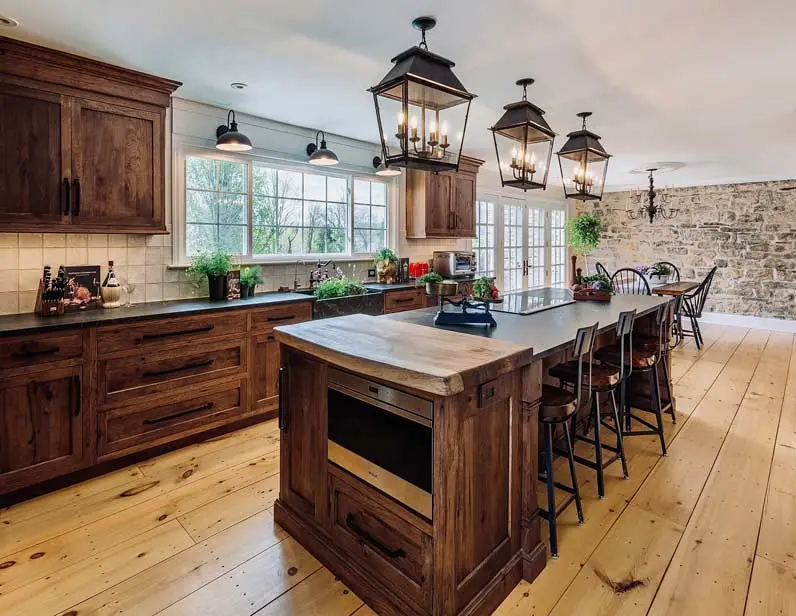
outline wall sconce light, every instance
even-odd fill
[[[380,157],[377,156],[373,158],[372,163],[376,171],[376,175],[384,177],[389,177],[398,176],[402,173],[399,167],[392,166],[388,166],[384,163]]]
[[[325,138],[325,133],[319,130],[316,134],[315,143],[310,142],[307,146],[306,151],[309,158],[309,164],[320,166],[329,166],[339,164],[339,160],[337,156],[334,152],[327,148],[327,144]]]
[[[231,109],[228,114],[227,124],[218,126],[216,133],[217,137],[216,148],[223,151],[240,152],[251,150],[253,147],[251,140],[244,134],[238,131],[238,127],[235,118],[235,112]]]

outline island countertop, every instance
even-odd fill
[[[552,354],[572,344],[578,329],[599,322],[599,333],[606,333],[615,327],[621,312],[636,309],[638,317],[647,315],[672,299],[666,297],[619,294],[612,297],[611,302],[581,301],[528,315],[499,312],[492,312],[498,326],[491,328],[479,325],[453,326],[434,326],[434,319],[439,308],[431,308],[379,316],[378,320],[389,320],[429,327],[440,331],[445,330],[498,341],[508,342],[533,348],[535,359]]]

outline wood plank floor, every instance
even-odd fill
[[[593,471],[578,468],[587,523],[579,528],[572,506],[560,517],[560,558],[551,562],[535,583],[520,583],[495,614],[503,616],[746,614],[752,616],[796,614],[796,348],[792,334],[705,325],[706,346],[698,351],[691,340],[675,352],[673,370],[678,406],[677,423],[666,420],[669,457],[661,458],[656,437],[635,437],[625,440],[631,479],[623,481],[617,464],[607,470],[606,499],[597,500]],[[278,492],[278,431],[273,421],[165,455],[0,511],[0,614],[17,616],[162,615],[264,616],[269,615],[373,616],[373,612],[273,522],[272,507]]]

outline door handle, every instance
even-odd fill
[[[81,199],[80,184],[79,179],[75,178],[73,181],[74,194],[75,200],[73,215],[78,216],[80,212]]]
[[[65,216],[68,216],[70,212],[71,202],[71,190],[70,183],[68,178],[63,178],[64,198],[64,205],[62,214]]]

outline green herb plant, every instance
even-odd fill
[[[251,267],[245,267],[241,269],[240,278],[240,284],[253,288],[257,285],[262,284],[264,280],[260,266],[255,266]]]
[[[394,263],[398,263],[398,257],[396,253],[392,250],[388,248],[383,248],[377,252],[374,256],[374,265],[381,261],[388,261]]]
[[[341,279],[328,279],[321,282],[315,290],[315,295],[318,300],[363,295],[367,293],[367,289],[361,282],[355,281],[350,281],[343,278]]]
[[[606,290],[613,291],[611,280],[603,274],[591,274],[593,275],[582,276],[579,283],[584,286],[591,287],[597,286],[599,288],[603,288]]]
[[[226,276],[233,267],[233,261],[232,256],[221,251],[200,253],[192,258],[191,265],[187,268],[186,273],[193,286],[198,290],[205,289],[208,276]]]
[[[583,257],[586,266],[583,270],[588,271],[587,256],[598,247],[600,242],[601,222],[599,218],[595,216],[586,214],[582,214],[568,219],[567,226],[569,244],[573,249]]]
[[[417,279],[417,282],[424,283],[440,284],[443,280],[443,277],[439,274],[435,272],[429,272],[424,274]]]
[[[649,267],[645,274],[649,275],[668,276],[671,274],[671,270],[669,266],[663,263],[656,263]]]
[[[481,277],[473,282],[473,293],[474,297],[479,298],[495,299],[497,294],[493,293],[493,289],[496,289],[493,279],[489,277]]]

